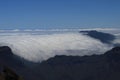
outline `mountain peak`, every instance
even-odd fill
[[[113,48],[109,51],[104,54],[112,55],[110,54],[112,54],[116,55],[114,54],[119,54],[120,56],[120,47],[115,47]]]
[[[114,61],[120,61],[120,47],[114,47],[114,48],[104,54],[108,57],[108,58],[111,62],[111,60]]]
[[[13,55],[12,50],[7,46],[1,46],[0,49],[0,56],[4,56]]]
[[[115,47],[110,51],[120,52],[120,47]]]

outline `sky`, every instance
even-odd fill
[[[87,28],[119,28],[120,26],[120,0],[0,0],[0,29],[66,29]]]

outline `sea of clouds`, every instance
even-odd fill
[[[57,55],[63,55],[80,56],[96,54],[102,54],[113,47],[113,45],[109,44],[102,43],[100,40],[96,39],[93,38],[86,35],[84,35],[80,33],[76,30],[69,30],[65,29],[67,30],[56,30],[46,31],[34,30],[36,31],[28,30],[24,31],[16,30],[3,31],[2,29],[0,32],[0,46],[9,46],[12,50],[12,51],[15,55],[20,56],[20,57],[30,61],[36,62],[40,62],[44,60],[46,60]],[[111,33],[113,32],[110,32],[113,30],[98,29],[104,32],[106,31]],[[112,43],[119,43],[120,40],[119,37]],[[117,34],[114,29],[113,31],[116,33],[113,34],[119,36],[119,30]],[[117,28],[116,30],[118,30]]]

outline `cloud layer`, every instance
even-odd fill
[[[103,43],[96,39],[94,39],[88,36],[80,34],[81,33],[73,33],[69,32],[71,33],[62,33],[56,34],[58,33],[50,34],[39,35],[25,34],[21,33],[22,35],[16,33],[12,33],[11,37],[9,32],[9,35],[1,35],[0,38],[0,46],[9,46],[12,50],[14,54],[19,56],[30,61],[36,62],[40,62],[44,60],[46,60],[50,58],[55,56],[56,55],[70,55],[77,56],[75,55],[81,56],[85,55],[100,54],[104,53],[106,51],[112,47],[107,45],[108,44],[103,44]],[[5,33],[4,33],[2,34],[7,34]]]

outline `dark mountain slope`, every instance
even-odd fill
[[[40,73],[44,75],[45,78],[46,76],[46,80],[120,80],[120,47],[116,47],[102,55],[82,56],[84,57],[72,56],[55,56],[55,57],[41,63],[39,67],[38,69],[38,67],[36,68]]]
[[[0,48],[0,64],[6,65],[7,67],[7,65],[12,67],[15,66],[21,66],[22,67],[23,66],[22,62],[18,59],[18,57],[14,55],[9,47],[5,46],[1,47]]]
[[[84,33],[82,34],[87,35],[91,37],[99,40],[104,43],[111,43],[115,38],[115,36],[111,34],[97,31],[95,30],[91,30],[93,31],[80,31],[80,33]]]
[[[14,71],[15,71],[15,73],[21,76],[21,78],[22,76],[24,80],[34,80],[35,78],[37,79],[35,80],[40,80],[38,79],[37,78],[43,78],[41,77],[40,76],[39,74],[39,76],[35,74],[37,73],[34,72],[34,70],[32,70],[27,66],[23,63],[25,62],[28,63],[26,62],[31,63],[28,61],[23,60],[25,59],[21,60],[21,58],[13,54],[10,48],[6,46],[2,46],[4,47],[0,47],[0,72],[2,72],[4,68],[5,70],[7,66],[9,68]]]
[[[31,66],[32,64],[34,65],[36,64],[36,66],[33,66],[31,67],[23,65],[23,63],[17,58],[13,55],[10,48],[8,47],[1,47],[0,50],[0,64],[10,64],[6,66],[10,67],[9,66],[17,72],[15,73],[17,73],[24,77],[24,80],[120,80],[120,47],[116,47],[109,51],[104,54],[100,55],[82,56],[63,56],[65,55],[60,56],[56,56],[47,60],[48,61],[43,61],[42,63],[32,63],[31,61]],[[10,61],[7,61],[8,60]]]

